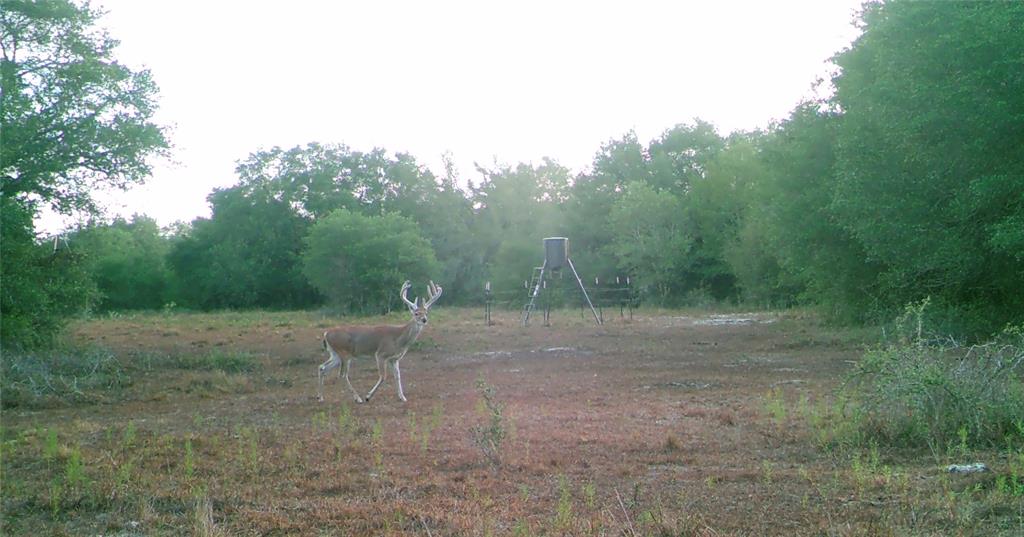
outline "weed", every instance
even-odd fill
[[[258,469],[259,461],[259,442],[258,433],[255,429],[247,427],[242,427],[237,430],[237,436],[239,440],[238,449],[238,457],[242,464],[251,474],[255,474]]]
[[[122,450],[125,451],[129,450],[134,445],[136,437],[136,430],[134,422],[129,422],[125,429],[123,433],[121,445]]]
[[[374,422],[371,428],[371,448],[373,452],[374,464],[378,471],[383,474],[385,470],[383,463],[383,448],[382,444],[383,434],[383,424],[380,418],[377,418]]]
[[[708,475],[704,481],[705,485],[708,490],[714,490],[717,484],[717,477],[712,475]]]
[[[591,481],[583,485],[582,490],[585,503],[588,509],[593,510],[596,506],[596,487]]]
[[[186,480],[191,481],[194,475],[195,467],[195,457],[192,445],[191,439],[186,439],[184,447],[185,452],[184,457],[184,472]]]
[[[774,465],[771,461],[765,460],[762,463],[762,473],[761,471],[762,483],[767,487],[771,487],[773,483],[774,471]]]
[[[767,412],[776,426],[781,426],[786,419],[787,413],[785,402],[782,391],[778,388],[773,388],[765,395],[765,408]]]
[[[559,479],[559,498],[556,509],[556,513],[552,524],[558,533],[565,533],[570,532],[574,518],[571,494],[567,480],[563,474]]]
[[[313,430],[323,430],[327,428],[328,424],[328,417],[326,411],[318,411],[313,415],[312,420]]]
[[[87,478],[85,474],[85,467],[82,458],[80,449],[76,445],[70,452],[65,467],[65,475],[64,479],[66,487],[73,489],[87,484]]]
[[[59,447],[58,442],[57,431],[54,429],[49,429],[47,432],[43,448],[43,458],[48,463],[52,462],[57,455]]]
[[[348,405],[343,402],[339,408],[339,413],[337,419],[337,429],[340,434],[348,434],[352,425],[352,420],[351,411]]]
[[[495,396],[495,390],[493,386],[487,384],[482,377],[477,379],[476,384],[480,399],[478,403],[478,410],[487,420],[485,424],[473,428],[472,432],[474,441],[489,462],[494,466],[499,466],[501,462],[501,450],[502,444],[507,435],[506,425],[503,416],[504,404],[498,401]]]

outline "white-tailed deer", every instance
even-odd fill
[[[369,401],[386,378],[388,361],[390,362],[396,380],[398,400],[405,402],[400,373],[399,363],[427,323],[427,314],[430,307],[440,296],[443,290],[431,281],[428,287],[429,298],[425,302],[418,297],[416,303],[409,301],[406,295],[411,285],[408,280],[402,286],[400,296],[411,312],[413,317],[406,325],[344,326],[327,330],[323,336],[323,346],[330,355],[329,359],[319,366],[318,376],[319,380],[318,399],[323,402],[323,387],[325,375],[345,361],[341,375],[352,392],[357,403]],[[371,355],[375,358],[378,369],[379,379],[364,399],[354,389],[349,379],[350,364],[354,357]]]

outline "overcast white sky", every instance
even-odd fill
[[[602,143],[634,129],[644,144],[673,126],[700,117],[715,124],[722,133],[757,128],[784,117],[799,100],[811,95],[813,82],[829,72],[828,58],[849,44],[858,33],[852,22],[861,0],[691,1],[514,1],[359,1],[93,0],[110,13],[101,22],[121,43],[115,57],[133,67],[149,67],[161,91],[158,121],[171,126],[174,163],[159,163],[148,183],[129,192],[102,196],[111,214],[145,213],[164,224],[210,214],[205,198],[213,188],[233,185],[235,162],[262,148],[296,146],[310,142],[344,143],[358,151],[377,147],[409,153],[440,175],[442,153],[451,152],[464,182],[477,180],[473,164],[537,162],[546,155],[578,172],[587,167]]]

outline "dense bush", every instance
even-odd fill
[[[963,347],[948,339],[929,339],[924,319],[925,301],[909,308],[897,323],[897,336],[893,342],[867,352],[853,373],[851,387],[854,419],[863,438],[901,446],[927,446],[936,454],[957,446],[978,447],[1003,447],[1008,437],[1024,436],[1024,327],[1008,328],[997,338],[983,344]]]

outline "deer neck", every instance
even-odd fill
[[[404,326],[402,331],[398,338],[400,346],[405,347],[409,346],[415,341],[422,330],[423,326],[414,318]]]

